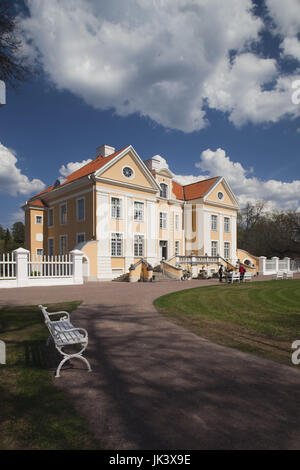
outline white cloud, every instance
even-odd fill
[[[45,188],[45,184],[41,180],[37,179],[30,180],[26,175],[22,174],[21,170],[16,166],[17,162],[17,159],[12,150],[9,149],[0,143],[0,193],[3,194],[12,196],[25,195],[29,195],[33,193],[37,193],[41,191]]]
[[[299,0],[266,0],[266,4],[269,10],[269,12],[275,23],[275,32],[280,34],[282,37],[282,41],[281,45],[283,54],[292,56],[299,60],[300,60],[300,43],[297,36],[300,30],[300,4]]]
[[[300,180],[295,180],[291,182],[285,182],[273,179],[264,181],[252,175],[253,169],[246,169],[238,162],[233,162],[223,149],[219,148],[214,151],[208,149],[202,152],[199,161],[194,165],[202,171],[199,176],[185,177],[183,184],[188,184],[201,179],[218,176],[224,176],[236,196],[241,207],[245,206],[248,202],[253,203],[260,200],[266,201],[268,209],[280,209],[284,210],[291,209],[298,209],[300,206]],[[180,183],[180,174],[174,177]]]
[[[62,165],[60,169],[59,168],[59,173],[64,177],[65,177],[79,169],[88,163],[92,161],[91,159],[86,159],[88,160],[83,160],[80,162],[70,162],[65,165]]]
[[[229,113],[230,119],[237,127],[247,122],[260,123],[265,121],[276,122],[288,113],[293,118],[299,115],[298,107],[291,105],[291,81],[296,77],[279,75],[276,60],[247,53],[250,44],[260,41],[259,32],[265,27],[262,20],[253,14],[251,0],[135,0],[74,0],[62,1],[26,0],[31,15],[20,22],[28,42],[25,49],[31,57],[38,56],[46,73],[59,90],[69,90],[97,109],[113,109],[123,117],[135,112],[148,117],[165,127],[190,132],[204,128],[208,123],[204,105]],[[300,23],[299,0],[266,0],[269,12],[276,23],[276,31],[282,35],[281,46],[284,52],[299,57],[300,49],[297,37]],[[234,62],[229,61],[232,50],[236,53]],[[271,80],[271,89],[265,87]]]

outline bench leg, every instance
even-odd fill
[[[73,358],[77,358],[82,360],[87,365],[88,371],[89,373],[92,370],[90,365],[88,361],[85,357],[82,356],[82,352],[86,349],[86,345],[80,352],[73,354],[67,354],[61,350],[63,349],[61,348],[56,347],[59,351],[64,357],[62,361],[60,363],[56,371],[56,373],[55,377],[58,378],[60,377],[60,371],[64,363]]]

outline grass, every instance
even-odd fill
[[[292,366],[291,359],[291,343],[295,340],[300,338],[300,280],[293,280],[254,282],[245,284],[223,285],[195,288],[166,295],[155,300],[154,304],[157,310],[169,318],[200,336],[220,344],[232,347],[266,357]]]
[[[0,396],[1,400],[0,413],[0,450],[18,450],[29,449],[40,450],[99,449],[99,444],[88,430],[84,421],[76,412],[63,392],[56,387],[50,374],[45,365],[44,351],[45,347],[45,342],[48,336],[47,330],[44,324],[41,312],[35,305],[25,307],[6,307],[0,310],[0,337],[6,344],[6,365],[0,365]],[[72,312],[81,302],[66,302],[64,303],[48,305],[49,311],[65,310]]]

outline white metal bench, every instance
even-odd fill
[[[283,272],[278,272],[272,275],[272,279],[278,280],[279,279],[283,279]]]
[[[284,272],[284,278],[287,279],[293,279],[293,272]]]
[[[57,368],[55,377],[60,377],[60,370],[64,363],[73,358],[78,358],[85,362],[90,373],[91,369],[89,362],[82,355],[88,344],[88,334],[86,330],[82,328],[75,328],[70,321],[70,317],[69,313],[65,311],[51,312],[47,312],[47,308],[42,305],[38,305],[44,315],[45,323],[50,333],[50,335],[47,341],[47,347],[52,337],[56,348],[64,357]],[[81,345],[81,351],[74,353],[68,353],[62,349],[73,345]],[[50,316],[58,315],[63,314],[63,316],[58,320],[51,320]]]
[[[251,281],[252,279],[252,274],[250,272],[246,271],[244,274],[242,281],[244,282],[248,281]]]
[[[238,272],[232,272],[232,273],[227,275],[227,277],[228,283],[232,283],[236,281],[236,282],[240,282],[240,273]]]

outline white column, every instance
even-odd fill
[[[70,252],[72,258],[73,276],[73,283],[76,284],[83,284],[83,258],[84,254],[82,251],[78,250],[75,249]]]
[[[159,253],[156,251],[160,248],[157,247],[158,233],[158,224],[156,206],[156,201],[147,201],[146,217],[147,245],[147,250],[146,254],[147,260],[153,267],[159,262]]]
[[[28,278],[28,260],[30,252],[29,251],[22,248],[17,249],[13,251],[15,257],[16,263],[16,274],[17,286],[20,287],[27,286],[29,285]]]
[[[274,262],[275,260],[275,273],[278,273],[279,269],[279,258],[277,257],[273,257],[271,258]]]
[[[192,231],[192,205],[187,203],[184,207],[184,219],[185,233],[185,237],[186,253],[190,255],[192,248],[192,240],[193,236]]]
[[[98,250],[98,278],[102,280],[107,280],[112,279],[111,261],[110,244],[110,232],[109,228],[110,216],[110,211],[109,196],[107,193],[103,193],[99,191],[97,194],[97,215],[96,219],[97,227],[96,234],[97,232]]]
[[[125,257],[125,273],[128,272],[130,265],[134,263],[133,242],[133,215],[134,211],[133,204],[133,200],[131,196],[126,196],[124,200],[124,209],[125,231],[125,239],[124,243]]]
[[[236,262],[237,260],[237,216],[232,214],[230,222],[231,238],[232,242],[231,251],[231,256],[233,260],[233,262]]]
[[[222,257],[224,257],[224,242],[223,238],[224,222],[224,214],[220,212],[219,215],[219,251],[219,255]]]
[[[209,257],[211,254],[211,239],[210,235],[211,229],[211,216],[210,212],[206,211],[204,213],[204,256],[206,253]]]
[[[259,274],[261,275],[265,275],[266,267],[266,257],[262,256],[260,256],[259,259]]]

